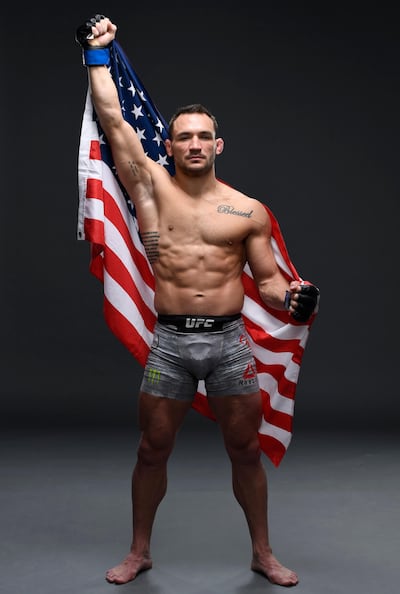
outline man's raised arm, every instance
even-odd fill
[[[132,126],[124,120],[116,87],[107,67],[110,60],[110,45],[115,38],[117,27],[106,17],[102,15],[96,15],[81,25],[76,31],[76,39],[82,47],[83,61],[88,71],[90,94],[101,126],[111,147],[114,162],[121,180],[129,193],[138,184],[150,184],[150,172],[155,163],[145,155],[141,142]]]

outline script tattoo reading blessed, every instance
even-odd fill
[[[252,218],[251,217],[253,210],[246,212],[245,211],[237,210],[232,206],[226,205],[219,205],[217,208],[217,212],[221,213],[226,214],[234,215],[248,218]]]

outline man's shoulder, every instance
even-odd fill
[[[247,213],[247,219],[250,225],[255,224],[258,233],[261,230],[270,230],[271,223],[268,211],[264,204],[255,198],[251,197],[232,187],[229,186],[225,188],[221,188],[222,192],[220,198],[226,199],[226,203],[230,208],[243,213]]]
[[[260,213],[265,212],[266,216],[268,216],[267,210],[261,201],[244,193],[229,185],[224,182],[219,182],[222,184],[223,192],[227,196],[231,199],[241,203],[245,203],[253,209],[259,211]]]
[[[234,187],[230,185],[226,182],[222,180],[218,179],[217,181],[219,184],[220,191],[225,194],[225,195],[238,200],[252,200],[257,201],[257,200],[247,195],[241,191]]]

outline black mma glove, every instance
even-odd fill
[[[88,40],[93,38],[92,27],[94,25],[106,16],[100,14],[96,14],[84,22],[77,28],[75,38],[82,48],[83,58],[83,62],[85,66],[108,65],[110,60],[110,53],[109,46],[105,47],[99,47],[91,46],[88,42]]]
[[[312,285],[301,285],[300,291],[297,295],[296,301],[297,305],[296,310],[290,313],[293,319],[299,322],[303,323],[308,321],[315,309],[318,303],[320,292],[316,286]],[[290,296],[288,296],[289,302],[290,304]]]
[[[97,22],[106,17],[103,15],[97,14],[90,18],[83,23],[77,28],[75,37],[77,42],[85,49],[91,46],[87,42],[88,40],[93,38],[92,30],[92,26],[95,26]]]

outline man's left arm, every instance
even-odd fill
[[[246,240],[246,256],[260,295],[265,304],[277,310],[287,310],[296,321],[303,323],[307,322],[315,310],[319,299],[319,288],[309,283],[305,284],[300,280],[287,281],[280,270],[276,262],[271,243],[271,222],[267,212],[261,205],[257,212],[258,221]]]

